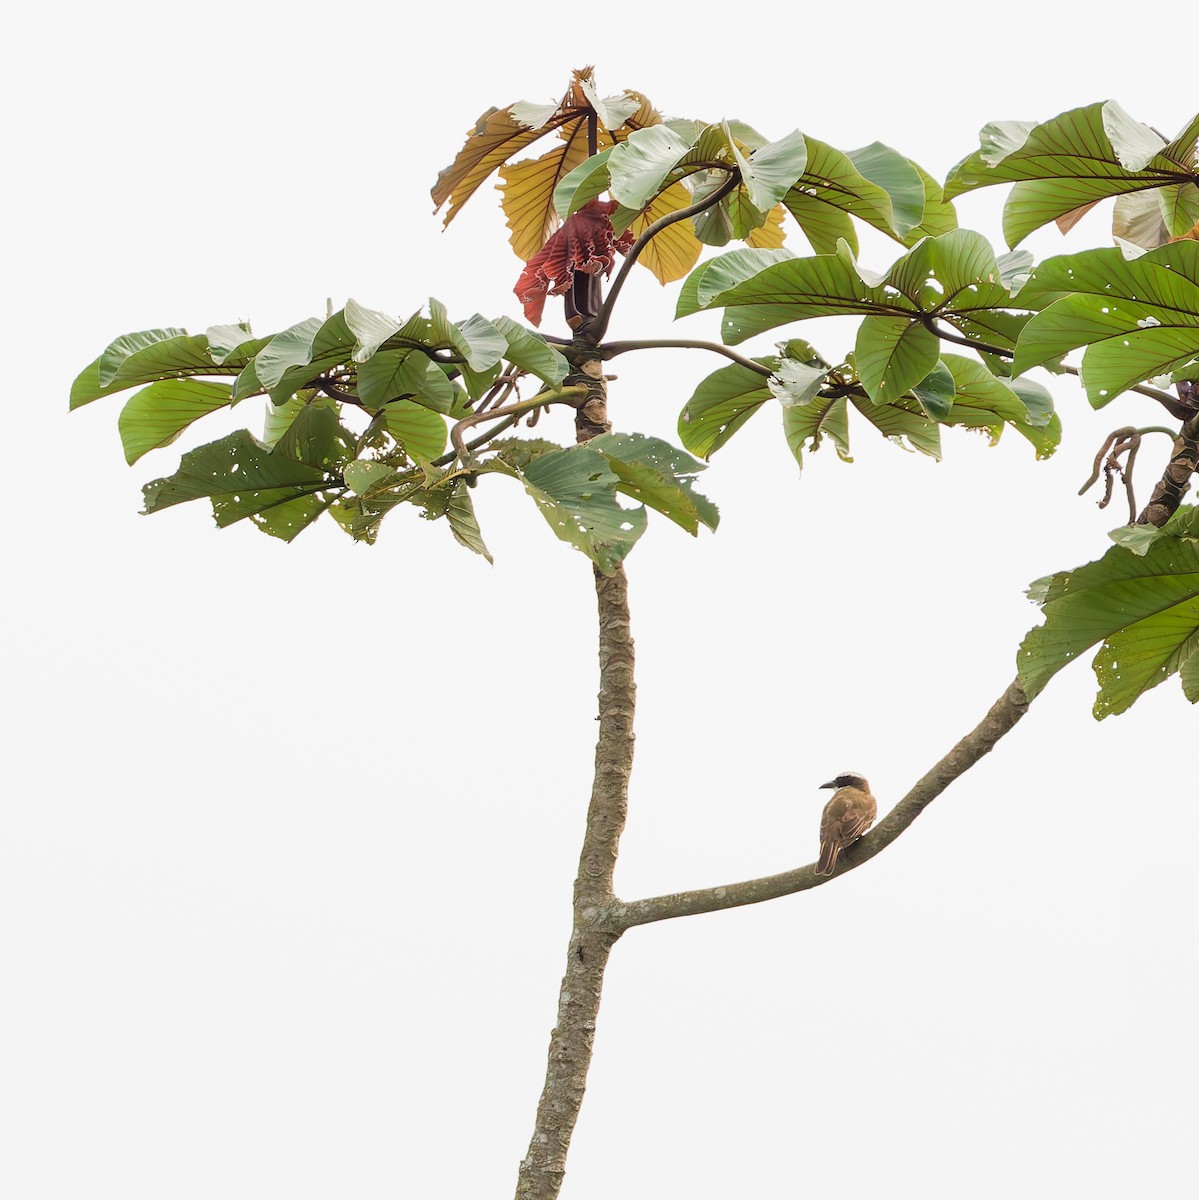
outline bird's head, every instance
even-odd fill
[[[833,788],[852,787],[865,791],[869,791],[869,786],[865,777],[857,773],[842,773],[825,784],[820,785],[821,788]]]

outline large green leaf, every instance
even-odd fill
[[[706,465],[663,440],[638,434],[604,434],[590,440],[586,445],[604,455],[612,472],[619,478],[616,490],[658,511],[696,537],[700,523],[714,531],[720,518],[715,505],[693,489],[695,477]]]
[[[399,398],[411,398],[421,405],[439,413],[449,413],[454,399],[454,386],[443,370],[420,350],[388,349],[379,351],[359,366],[357,374],[358,394],[364,405],[372,409]]]
[[[1009,246],[1014,246],[1031,232],[1073,211],[1107,197],[1149,188],[1193,183],[1195,137],[1186,133],[1195,127],[1195,121],[1170,145],[1151,129],[1132,120],[1113,100],[1071,110],[1043,123],[1001,122],[985,126],[980,136],[981,148],[953,168],[945,188],[947,199],[976,188],[1007,182],[1015,183],[1004,206],[1004,233]]]
[[[541,336],[525,328],[509,318],[502,316],[492,322],[507,340],[506,356],[510,362],[539,378],[552,387],[558,387],[571,369],[565,357]]]
[[[883,316],[870,316],[861,321],[856,343],[855,356],[860,379],[874,401],[881,404],[893,403],[919,383],[937,366],[939,340],[923,326],[905,317]]]
[[[848,157],[860,175],[886,192],[889,198],[892,212],[891,227],[901,236],[920,224],[924,216],[925,188],[919,169],[895,150],[878,141],[859,150],[849,152]]]
[[[1142,555],[1117,544],[1099,559],[1071,571],[1058,573],[1034,584],[1029,593],[1042,607],[1046,622],[1026,635],[1018,657],[1021,681],[1029,698],[1039,693],[1054,674],[1089,648],[1102,643],[1093,663],[1100,687],[1093,712],[1098,719],[1127,710],[1139,696],[1181,669],[1187,699],[1199,702],[1199,677],[1194,653],[1199,646],[1199,509],[1187,505],[1179,509]]]
[[[711,373],[700,383],[680,414],[678,428],[680,439],[686,449],[706,460],[730,439],[758,409],[772,397],[767,377],[735,363]],[[774,371],[778,364],[777,356],[755,360]]]
[[[71,409],[133,386],[170,378],[235,374],[245,366],[243,360],[217,365],[208,352],[208,339],[203,335],[189,335],[182,331],[167,329],[128,335],[115,340],[101,356],[81,372],[72,385],[70,400]]]
[[[554,189],[552,201],[555,212],[560,219],[564,219],[590,201],[599,197],[609,188],[609,176],[607,161],[616,147],[607,147],[570,170],[558,181]]]
[[[241,430],[183,455],[175,475],[147,483],[143,489],[146,513],[154,513],[174,505],[199,498],[212,498],[218,524],[225,525],[257,511],[250,504],[266,505],[300,497],[335,485],[336,481],[320,469],[271,451],[246,431]]]
[[[384,409],[386,425],[391,436],[401,443],[409,457],[415,461],[430,461],[439,456],[445,449],[448,438],[447,426],[442,416],[421,404],[409,399],[400,399],[387,404]]]
[[[786,249],[766,249],[744,248],[732,251],[699,264],[683,281],[676,307],[676,319],[705,309],[719,294],[756,275],[766,267],[794,259],[794,254]]]
[[[1014,367],[1019,373],[1085,345],[1081,373],[1091,405],[1102,407],[1122,391],[1150,377],[1165,374],[1199,356],[1199,244],[1183,240],[1129,261],[1118,249],[1100,249],[1051,259],[1036,269],[1020,296],[1033,304],[1048,304],[1028,321],[1020,333]]]
[[[644,531],[646,524],[645,508],[625,509],[614,498],[622,479],[609,468],[606,456],[586,445],[547,452],[534,458],[518,472],[527,491],[556,535],[585,554],[606,574],[612,575]]]
[[[228,384],[185,378],[157,381],[135,393],[126,403],[119,417],[118,426],[127,463],[131,465],[152,449],[169,445],[195,420],[230,404],[232,391]]]
[[[985,238],[970,230],[955,229],[939,236],[926,238],[898,259],[883,276],[862,270],[848,246],[841,242],[835,254],[788,260],[771,265],[715,294],[705,277],[688,294],[695,309],[721,307],[726,309],[722,330],[726,342],[734,343],[787,322],[829,315],[893,316],[923,325],[936,318],[958,322],[1012,303],[1010,291],[1003,281],[1004,272]],[[917,336],[915,345],[928,343]]]
[[[958,355],[944,354],[942,360],[952,375],[954,393],[950,409],[940,420],[945,424],[986,430],[994,442],[998,438],[1004,424],[1010,425],[1033,445],[1039,458],[1046,458],[1056,449],[1060,436],[1060,423],[1053,412],[1052,399],[1047,389],[1034,381],[1022,379],[999,379],[977,361]]]
[[[804,174],[784,199],[784,204],[796,219],[818,253],[834,253],[839,230],[846,228],[842,216],[855,217],[894,238],[899,238],[891,197],[885,189],[863,176],[849,155],[808,135],[806,143],[808,157]],[[856,239],[852,234],[845,239],[856,252]]]
[[[450,322],[445,306],[432,297],[429,302],[431,335],[437,346],[452,349],[463,357],[471,371],[482,372],[498,363],[505,352],[508,344],[504,334],[478,313],[459,323]]]
[[[804,173],[808,157],[807,145],[803,134],[796,129],[782,139],[757,147],[748,157],[743,154],[726,122],[725,128],[733,155],[741,171],[742,183],[749,200],[761,214],[767,213],[783,199]]]
[[[667,125],[655,125],[634,132],[613,149],[606,162],[610,193],[624,208],[640,211],[668,182],[674,182],[671,171],[690,149],[688,141]]]

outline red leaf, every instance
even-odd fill
[[[524,308],[526,317],[535,327],[540,325],[546,295],[561,295],[570,290],[576,272],[591,275],[602,272],[610,277],[617,251],[627,254],[635,239],[628,229],[619,238],[615,237],[610,217],[616,206],[615,200],[592,200],[566,219],[562,225],[527,263],[514,289]]]

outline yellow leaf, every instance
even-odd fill
[[[746,245],[754,248],[773,249],[782,247],[785,237],[785,231],[783,227],[784,210],[781,204],[771,210],[766,216],[765,223],[760,227],[751,231],[745,239]]]
[[[450,205],[443,223],[448,225],[462,205],[493,172],[515,154],[539,139],[551,130],[580,115],[577,109],[560,107],[543,126],[532,129],[519,123],[511,115],[512,105],[502,109],[490,109],[481,116],[474,131],[468,134],[467,141],[453,162],[439,173],[437,181],[431,192],[436,211],[449,200]]]
[[[587,158],[587,121],[584,117],[562,128],[562,143],[539,158],[511,164],[501,169],[501,183],[496,186],[502,192],[502,206],[507,218],[512,248],[522,260],[527,261],[539,251],[560,223],[553,205],[554,188],[563,177]]]
[[[650,269],[662,285],[681,278],[689,272],[698,259],[703,247],[694,232],[694,226],[688,217],[668,226],[652,239],[639,256],[638,263]],[[653,199],[642,213],[630,223],[628,229],[638,237],[647,227],[664,216],[690,206],[694,202],[691,193],[680,183],[674,183]]]

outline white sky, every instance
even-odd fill
[[[124,466],[113,398],[67,417],[69,380],[118,333],[249,319],[269,333],[346,300],[406,313],[435,293],[455,316],[520,314],[510,291],[518,272],[493,192],[485,188],[443,236],[427,190],[487,105],[560,96],[572,67],[595,61],[602,92],[638,87],[672,116],[742,117],[777,138],[796,126],[845,149],[882,139],[943,177],[988,119],[1043,117],[1114,94],[1131,114],[1173,134],[1197,107],[1186,70],[1166,68],[1127,31],[1039,3],[923,11],[867,4],[800,10],[697,6],[650,10],[447,4],[408,19],[396,6],[27,6],[5,17],[3,347],[9,377],[0,857],[0,1194],[11,1200],[508,1197],[529,1136],[561,968],[595,732],[593,601],[588,563],[556,540],[515,485],[493,478],[475,496],[495,568],[455,546],[446,528],[397,512],[369,550],[322,523],[288,547],[246,526],[219,533],[200,504],[140,519],[140,483],[175,469],[179,445]],[[1093,676],[1081,664],[1056,679],[1020,728],[868,867],[807,896],[633,931],[614,951],[590,1085],[570,1160],[565,1199],[859,1198],[1180,1195],[1190,1175],[1199,1044],[1195,1031],[1193,712],[1172,680],[1118,719],[1092,721]],[[822,449],[799,480],[773,415],[761,414],[716,459],[702,487],[722,508],[720,533],[693,541],[658,517],[628,563],[639,657],[638,756],[617,889],[628,898],[776,872],[814,859],[823,780],[859,769],[886,808],[976,721],[1013,676],[1017,642],[1038,617],[1022,593],[1029,580],[1100,555],[1119,516],[1074,495],[1109,428],[1159,420],[1151,402],[1130,397],[1095,415],[1072,380],[1054,380],[1066,438],[1055,460],[1037,465],[1023,440],[948,433],[940,466],[856,429],[853,467]],[[626,355],[611,393],[617,426],[670,437],[689,391],[720,359]],[[670,326],[674,293],[639,270],[612,336],[715,336],[715,319]],[[960,219],[997,237],[997,195],[961,201]],[[261,415],[254,400],[179,444],[203,442]],[[1104,244],[1104,218],[1093,214],[1068,245]],[[812,335],[830,354],[849,345],[851,325]],[[1162,440],[1142,453],[1143,490],[1162,465]],[[1048,232],[1030,244],[1041,255],[1063,246]],[[538,429],[568,441],[564,417]],[[897,252],[871,241],[875,268]]]

